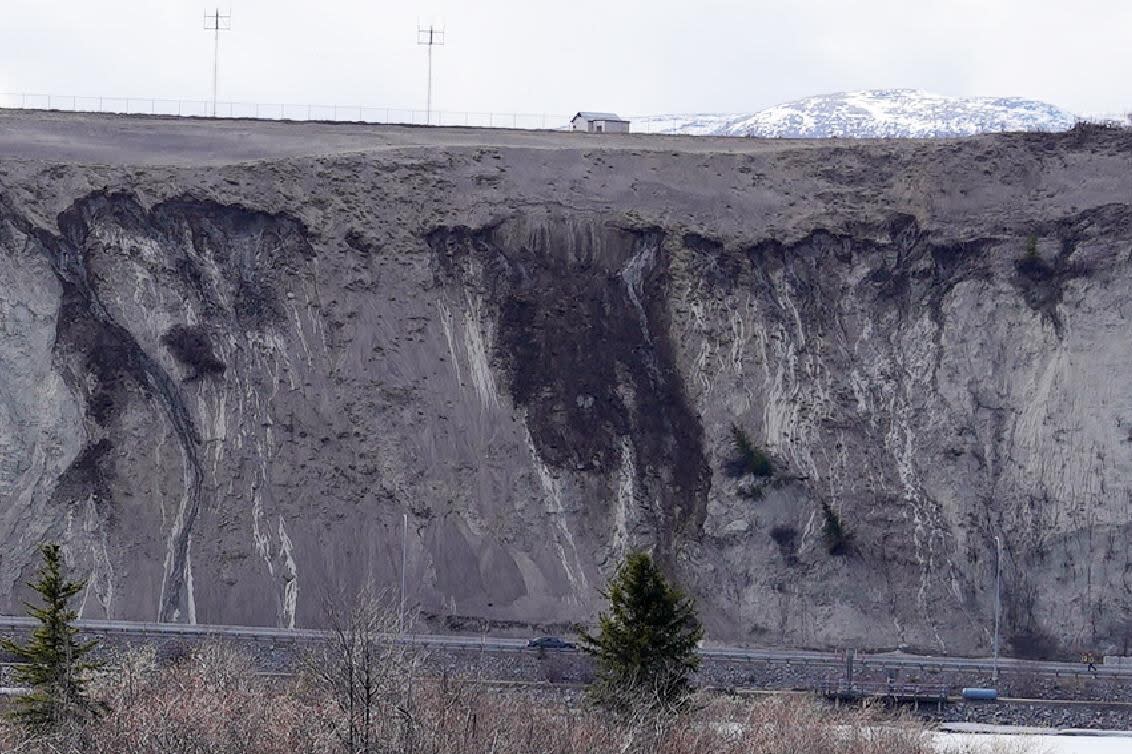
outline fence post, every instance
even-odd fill
[[[21,109],[26,109],[26,97],[27,97],[26,93],[22,93],[21,96]]]
[[[517,128],[517,113],[513,113],[513,128]]]
[[[50,110],[51,108],[51,94],[47,95],[47,109]]]

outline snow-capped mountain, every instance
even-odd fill
[[[1095,112],[1081,116],[1082,119],[1090,123],[1112,126],[1128,127],[1132,127],[1132,112]]]
[[[632,131],[649,133],[707,135],[722,135],[730,124],[739,120],[751,117],[751,114],[666,114],[631,118]]]
[[[633,120],[634,131],[764,137],[806,138],[844,137],[859,138],[941,138],[1010,131],[1062,131],[1071,128],[1078,119],[1071,113],[1046,103],[1020,98],[952,97],[908,89],[881,89],[814,96],[777,106],[749,115],[724,115],[660,116]]]

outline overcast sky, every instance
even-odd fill
[[[427,2],[368,0],[220,0],[232,14],[232,30],[221,37],[221,100],[423,107],[425,96],[425,50],[416,46],[416,23],[433,19],[447,27],[447,45],[435,51],[435,108],[447,110],[570,113],[580,109],[612,110],[629,115],[677,112],[745,112],[814,94],[864,88],[914,87],[951,95],[1012,95],[1041,99],[1081,114],[1132,110],[1132,0],[526,0],[434,0]],[[207,98],[211,88],[212,38],[202,27],[203,3],[198,0],[4,0],[0,32],[0,91],[173,98]]]

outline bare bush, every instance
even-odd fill
[[[306,673],[311,689],[328,698],[332,729],[345,751],[351,754],[374,754],[378,752],[407,752],[416,750],[414,740],[418,727],[414,718],[416,686],[423,654],[403,632],[405,618],[397,610],[395,597],[366,587],[348,606],[327,606],[326,615],[331,635],[328,642],[309,656],[306,663]]]
[[[433,683],[422,687],[416,698],[412,717],[415,730],[413,748],[403,750],[415,754],[445,754],[458,752],[462,754],[597,754],[622,751],[622,735],[597,714],[535,704],[521,697],[482,690],[461,682],[451,683]]]
[[[16,740],[14,730],[0,731],[0,751],[18,751],[33,754],[123,754],[330,754],[335,751],[317,701],[306,698],[291,688],[274,689],[256,675],[248,656],[224,644],[205,644],[182,661],[164,669],[156,669],[148,652],[128,653],[117,657],[118,664],[104,673],[91,690],[107,711],[97,720],[57,735],[33,740]]]
[[[91,689],[111,711],[84,727],[50,739],[20,740],[15,729],[0,727],[0,751],[44,754],[358,754],[368,744],[370,751],[403,754],[936,754],[922,725],[864,713],[840,714],[812,698],[783,696],[757,701],[694,696],[678,715],[640,706],[634,716],[616,715],[597,709],[536,700],[529,692],[489,690],[472,683],[412,675],[420,669],[380,641],[369,649],[354,643],[327,647],[328,672],[295,682],[272,680],[256,675],[248,657],[226,645],[207,645],[173,666],[159,670],[145,652],[125,654]],[[350,695],[362,706],[366,688],[373,703],[368,718],[357,705],[352,712],[370,728],[349,734]],[[344,686],[342,673],[354,674],[354,686]],[[368,685],[359,677],[368,674],[379,681]],[[371,664],[358,660],[373,652]],[[344,664],[347,650],[356,661]]]
[[[99,723],[86,731],[86,753],[107,754],[128,751],[144,754],[282,754],[289,752],[316,754],[333,751],[316,700],[306,698],[289,688],[272,688],[256,674],[250,657],[228,645],[213,642],[196,649],[187,660],[139,679],[131,672],[121,673],[101,697],[111,711]]]

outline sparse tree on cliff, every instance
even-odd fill
[[[15,656],[20,665],[15,672],[15,683],[31,689],[31,693],[18,698],[13,715],[21,723],[40,732],[54,730],[64,725],[91,717],[96,708],[86,695],[86,676],[95,666],[83,660],[98,643],[77,641],[78,629],[73,625],[78,614],[69,607],[69,601],[85,587],[84,582],[68,581],[65,576],[60,546],[51,543],[40,546],[43,562],[36,581],[28,584],[42,598],[43,606],[26,605],[29,614],[40,622],[25,645],[6,639],[0,640],[0,649]]]
[[[696,648],[704,633],[693,604],[686,595],[667,581],[648,554],[638,551],[627,556],[603,594],[609,601],[609,611],[599,615],[599,632],[595,635],[582,633],[582,648],[597,659],[598,679],[591,687],[591,696],[598,703],[618,711],[625,711],[635,706],[646,705],[669,709],[677,706],[689,691],[691,674],[700,666]]]
[[[737,425],[733,424],[731,429],[732,433],[732,443],[735,454],[729,465],[735,477],[749,474],[759,477],[770,477],[774,475],[774,465],[764,452],[755,446],[745,431]]]

